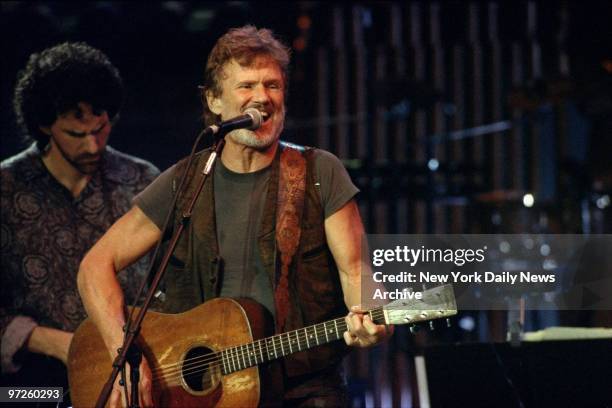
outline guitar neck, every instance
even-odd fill
[[[348,328],[344,317],[328,321],[266,338],[242,345],[226,349],[218,353],[218,357],[221,363],[222,372],[224,375],[256,365],[274,360],[294,353],[307,350],[317,346],[326,344],[343,338],[343,334]],[[382,307],[367,312],[376,324],[386,324]]]

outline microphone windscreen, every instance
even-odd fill
[[[252,107],[245,110],[244,113],[252,118],[252,125],[247,128],[250,130],[255,130],[259,128],[263,122],[263,117],[261,113],[258,109]]]

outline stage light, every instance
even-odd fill
[[[438,170],[439,166],[439,162],[437,159],[433,158],[428,161],[428,168],[432,171],[434,171]]]
[[[506,254],[510,252],[511,248],[511,247],[510,243],[506,241],[502,241],[499,245],[499,249],[501,252]]]
[[[608,195],[602,195],[604,196],[600,197],[596,200],[596,204],[599,209],[604,209],[610,205],[610,196]]]
[[[464,330],[465,331],[473,331],[475,327],[475,321],[473,317],[469,316],[465,316],[460,319],[458,324],[460,328]]]
[[[523,205],[528,208],[533,207],[535,200],[533,195],[528,193],[523,196]]]
[[[311,26],[312,22],[309,16],[307,15],[302,15],[298,17],[297,24],[298,28],[302,30],[308,30]]]

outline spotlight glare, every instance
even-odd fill
[[[610,196],[608,195],[602,195],[604,196],[600,197],[596,200],[596,204],[599,209],[604,209],[610,205]]]
[[[465,331],[473,331],[475,328],[475,321],[473,317],[469,316],[463,316],[459,321],[459,327]]]
[[[438,170],[439,166],[439,162],[437,159],[433,158],[428,161],[428,168],[432,171],[434,171]]]

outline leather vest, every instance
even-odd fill
[[[344,301],[338,271],[326,241],[324,226],[324,214],[319,192],[315,186],[314,167],[314,149],[308,148],[302,150],[307,162],[305,199],[301,227],[301,239],[289,270],[289,295],[290,303],[285,332],[346,315],[347,311]],[[165,294],[165,301],[156,304],[156,308],[167,313],[179,313],[190,309],[210,299],[219,296],[222,280],[214,211],[213,176],[211,172],[195,205],[191,222],[187,225],[172,257],[161,286]],[[278,282],[280,266],[275,237],[276,206],[278,187],[281,144],[273,161],[258,240],[262,263],[272,282]],[[347,352],[347,347],[341,340],[333,343],[284,357],[284,365],[288,376],[295,376],[314,372],[339,362]],[[211,152],[207,149],[197,154],[188,176],[188,185],[176,204],[178,209],[184,208],[201,178],[201,172]],[[185,158],[177,164],[177,174],[174,185],[178,185],[179,178],[186,164]],[[181,220],[180,211],[176,211],[174,226]]]

